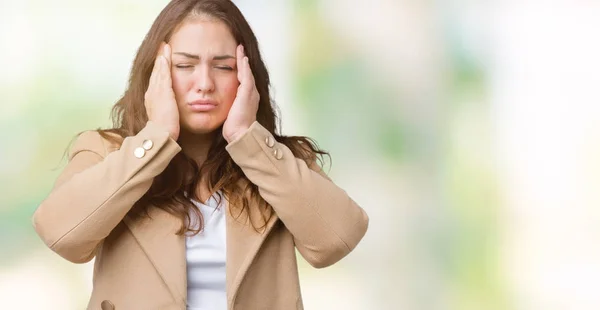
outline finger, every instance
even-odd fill
[[[238,62],[243,60],[243,58],[245,55],[244,46],[241,44],[237,46],[236,54]]]
[[[243,44],[242,46],[241,44],[237,46],[236,53],[237,76],[239,83],[243,82],[242,81],[243,75],[243,59],[245,55],[244,56]]]
[[[247,79],[248,75],[249,68],[247,60],[248,59],[245,52],[244,47],[243,45],[239,45],[238,48],[239,52],[237,56],[238,72],[238,80],[239,80],[241,84],[248,84],[249,80]]]
[[[240,82],[240,90],[242,90],[246,93],[249,94],[256,88],[254,78],[252,72],[250,68],[248,57],[245,56],[242,62],[240,73],[241,77]]]
[[[241,78],[247,80],[247,83],[254,84],[254,78],[249,64],[249,60],[248,56],[247,56],[243,45],[241,45],[241,54],[240,52],[241,59],[242,65],[241,63],[242,70],[242,74]]]
[[[165,48],[166,44],[165,42],[161,42],[160,46],[157,52],[155,60],[155,65],[153,69],[153,74],[157,77],[159,76],[161,61],[161,56],[165,54]]]
[[[163,48],[163,55],[165,58],[167,65],[168,68],[170,68],[171,60],[171,48],[169,44],[168,43],[164,43]]]
[[[240,78],[240,82],[243,87],[246,88],[248,84],[247,72],[248,70],[247,69],[246,56],[244,56],[241,61],[240,70],[239,69]]]
[[[244,60],[245,76],[245,77],[247,80],[248,84],[252,85],[256,84],[255,83],[254,77],[249,63],[249,58],[246,56]]]
[[[156,70],[157,73],[160,68],[160,56],[164,54],[164,48],[166,44],[163,40],[160,45],[157,51],[155,61],[155,65],[153,70],[153,74]],[[158,76],[158,74],[154,74],[157,76]]]
[[[162,54],[164,53],[164,47],[166,44],[166,42],[162,41],[157,51],[156,56],[157,57]]]
[[[163,81],[170,81],[171,76],[170,72],[170,68],[168,64],[166,57],[161,55],[160,58],[161,58],[160,71],[160,80]]]

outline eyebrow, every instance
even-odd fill
[[[196,55],[183,52],[174,52],[174,54],[185,56],[185,57],[197,60],[201,60],[200,59],[199,55]],[[213,56],[213,60],[217,60],[235,59],[235,57],[231,55],[219,55],[214,57]]]

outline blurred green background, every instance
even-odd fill
[[[368,234],[354,252],[335,266],[317,271],[301,260],[301,278],[305,309],[411,309],[415,310],[594,309],[600,308],[600,271],[599,230],[600,139],[600,39],[599,2],[555,3],[484,1],[445,1],[241,0],[236,2],[256,32],[273,84],[273,95],[280,108],[284,134],[311,136],[332,155],[333,164],[327,167],[332,178],[365,208],[371,219]],[[31,228],[31,214],[48,193],[65,162],[63,153],[79,131],[110,126],[109,110],[123,92],[135,52],[153,21],[168,1],[142,0],[90,2],[29,0],[17,2],[1,1],[0,6],[0,129],[3,143],[0,147],[0,301],[10,309],[84,309],[89,297],[93,263],[74,266],[46,248]]]

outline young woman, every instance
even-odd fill
[[[325,154],[309,138],[277,135],[276,118],[269,92],[269,76],[260,55],[257,40],[240,11],[229,0],[174,0],[160,13],[140,47],[133,64],[128,89],[113,109],[114,129],[83,132],[70,149],[68,164],[57,180],[54,189],[36,210],[33,220],[36,231],[51,249],[69,261],[83,264],[95,257],[93,288],[88,309],[116,310],[155,309],[303,309],[295,249],[314,267],[321,268],[337,262],[355,248],[367,230],[368,220],[366,213],[322,172],[317,162]]]

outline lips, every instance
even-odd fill
[[[217,103],[215,101],[207,99],[200,99],[188,103],[188,105],[192,111],[198,112],[202,112],[209,111],[217,107]]]

